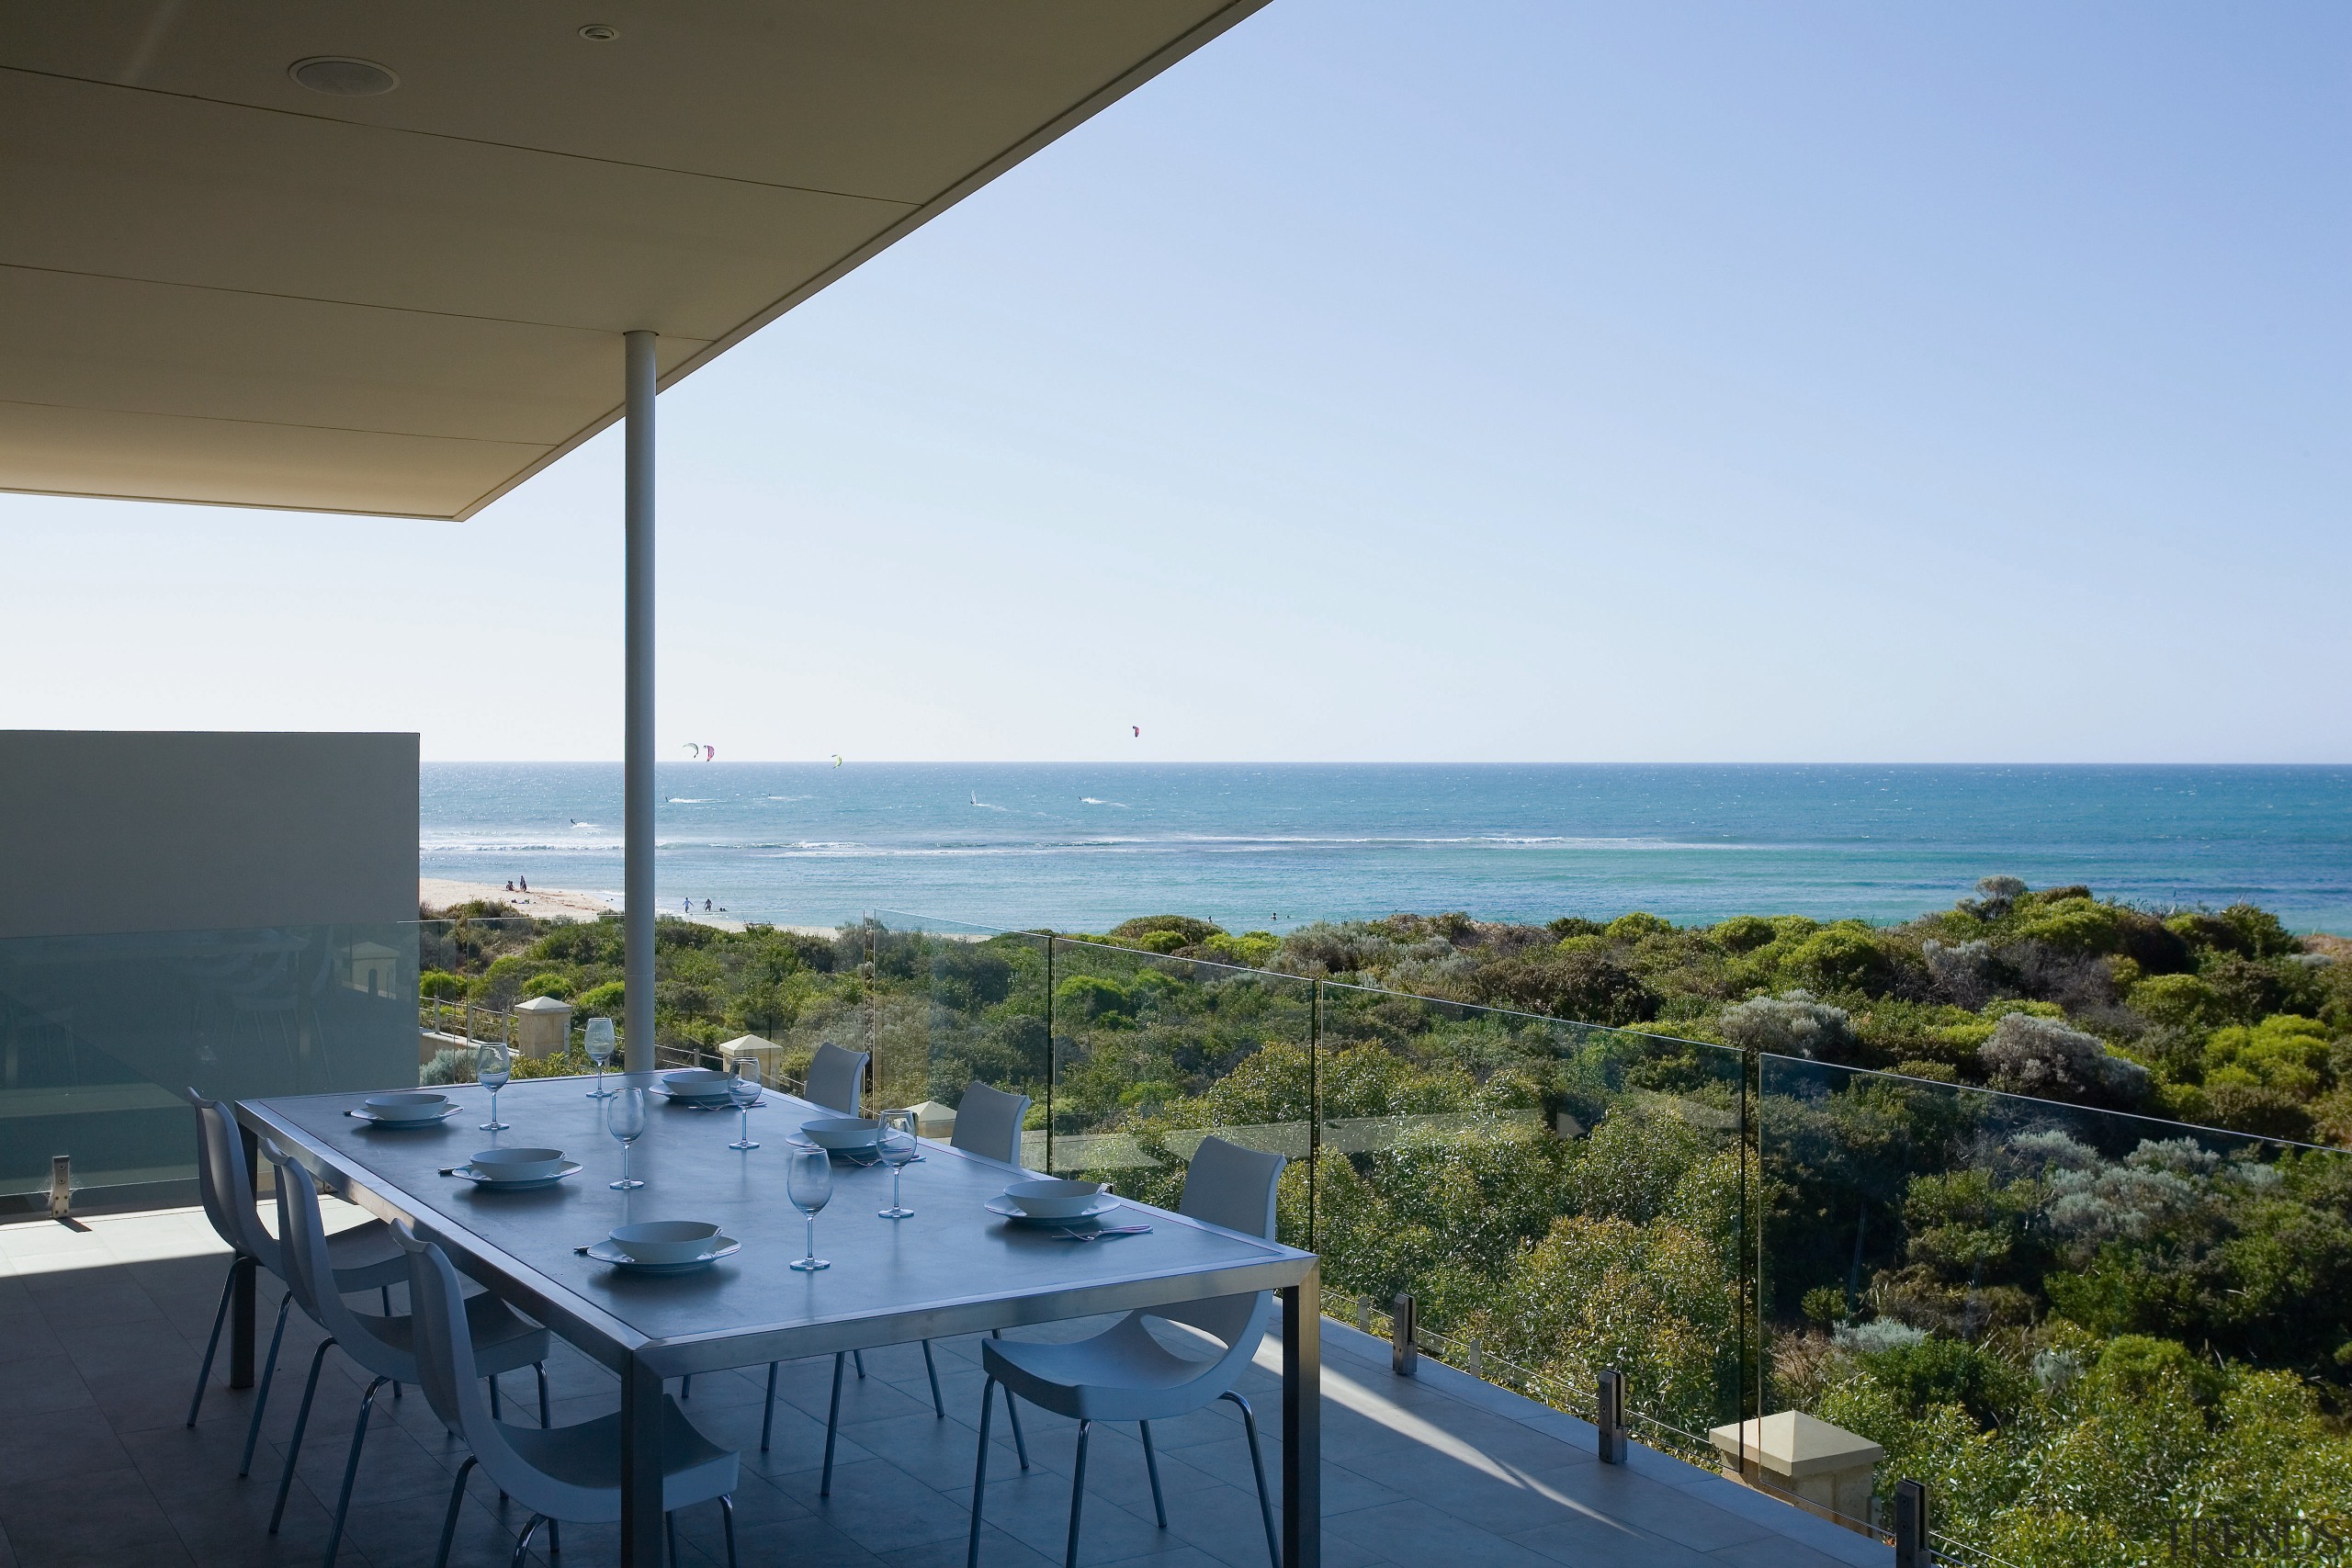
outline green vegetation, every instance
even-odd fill
[[[1182,916],[1148,917],[1097,938],[958,940],[853,927],[830,939],[661,923],[656,1001],[665,1046],[704,1045],[749,1030],[800,1051],[825,1036],[876,1049],[881,1098],[955,1101],[973,1077],[1034,1095],[1032,1162],[1102,1177],[1140,1199],[1172,1199],[1191,1149],[1207,1131],[1295,1155],[1279,1200],[1285,1235],[1321,1251],[1328,1288],[1380,1301],[1407,1289],[1451,1343],[1479,1345],[1487,1371],[1577,1404],[1605,1365],[1625,1370],[1650,1439],[1681,1448],[1747,1409],[1803,1408],[1883,1444],[1883,1486],[1911,1474],[1935,1485],[1944,1530],[2025,1568],[2161,1560],[2172,1519],[2352,1516],[2352,1156],[2272,1140],[2352,1141],[2352,968],[2343,945],[2298,940],[2258,908],[2165,916],[1998,878],[1953,908],[1896,928],[1752,916],[1687,929],[1643,914],[1539,927],[1419,916],[1238,935]],[[552,974],[582,1001],[618,983],[618,926],[489,926],[474,918],[424,959],[489,1002]]]

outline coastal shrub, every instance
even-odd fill
[[[2144,1093],[2152,1078],[2145,1066],[2109,1055],[2099,1039],[2055,1021],[2016,1010],[2002,1017],[1977,1055],[1994,1087],[2014,1092],[2063,1100],[2097,1100],[2118,1103],[2135,1103]]]
[[[2038,905],[2024,915],[2014,931],[2018,940],[2036,941],[2062,953],[2107,954],[2120,952],[2123,942],[2123,911],[2085,897]]]
[[[1751,916],[1736,917],[1721,922],[1712,928],[1709,933],[1717,943],[1732,953],[1746,953],[1771,942],[1778,935],[1771,922],[1760,917]]]
[[[521,983],[518,987],[518,995],[524,998],[544,997],[560,1000],[568,999],[575,988],[575,983],[570,976],[560,972],[545,971]]]
[[[1542,956],[1512,957],[1493,961],[1475,973],[1476,999],[1513,1010],[1584,1021],[1622,1026],[1655,1018],[1659,998],[1637,975],[1604,950],[1566,946]]]
[[[462,1048],[450,1048],[437,1051],[432,1059],[420,1067],[418,1077],[419,1087],[441,1087],[474,1081],[474,1051]]]
[[[430,1000],[452,1000],[464,998],[468,983],[458,975],[436,969],[427,969],[419,977],[419,994],[423,998]]]
[[[1962,1007],[1975,1010],[1996,994],[2001,985],[1991,942],[1981,938],[1950,944],[1929,937],[1922,942],[1922,960],[1938,994]]]
[[[1856,922],[1840,922],[1809,935],[1791,952],[1783,967],[1798,983],[1816,990],[1853,990],[1874,992],[1883,987],[1891,970],[1888,955],[1870,929]]]
[[[2203,1081],[2210,1087],[2227,1083],[2274,1089],[2298,1100],[2312,1099],[2333,1086],[2330,1031],[2317,1020],[2289,1014],[2273,1014],[2254,1026],[2230,1026],[2216,1031],[2205,1043]]]
[[[1149,947],[1148,951],[1168,952],[1179,947],[1196,946],[1223,932],[1222,928],[1205,920],[1178,914],[1164,914],[1136,918],[1122,923],[1108,933],[1112,941],[1147,947],[1146,939],[1163,934],[1171,934],[1178,939],[1166,946]]]
[[[1755,998],[1725,1010],[1717,1020],[1717,1028],[1726,1042],[1740,1048],[1838,1063],[1850,1059],[1857,1043],[1850,1016],[1845,1010],[1818,1002],[1810,993],[1797,988],[1776,998]]]
[[[2197,1119],[2231,1130],[2298,1142],[2312,1141],[2317,1124],[2313,1108],[2286,1092],[2269,1086],[2234,1081],[2211,1082],[2195,1090],[2203,1114]]]
[[[1648,936],[1671,934],[1675,928],[1662,918],[1644,911],[1634,911],[1612,920],[1605,929],[1605,933],[1611,941],[1628,942],[1636,942]]]
[[[1949,1337],[1923,1337],[1916,1341],[1867,1353],[1860,1357],[1871,1377],[1887,1390],[1902,1410],[1916,1416],[1933,1404],[1962,1406],[1980,1426],[1994,1426],[2023,1398],[2026,1386],[2018,1371],[1984,1349]]]
[[[582,1016],[605,1016],[617,1018],[625,1011],[626,989],[624,982],[615,979],[589,988],[575,998],[575,1005]]]
[[[1130,1018],[1141,1005],[1139,997],[1115,980],[1098,976],[1076,975],[1064,979],[1055,987],[1054,997],[1057,1012],[1079,1021],[1096,1023]]]
[[[1201,945],[1204,953],[1216,960],[1244,967],[1263,968],[1272,964],[1281,946],[1281,939],[1272,932],[1258,931],[1233,935],[1218,932],[1205,939]]]
[[[1143,951],[1159,954],[1170,953],[1188,945],[1182,934],[1175,931],[1159,930],[1148,932],[1134,940],[1133,945]]]
[[[2199,1034],[2227,1021],[2228,1006],[2208,982],[2194,974],[2174,974],[2154,976],[2132,986],[2126,996],[2127,1005],[2149,1022]]]

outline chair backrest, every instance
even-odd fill
[[[217,1235],[236,1252],[254,1258],[273,1273],[283,1274],[277,1244],[260,1223],[254,1189],[241,1137],[226,1107],[218,1101],[207,1100],[191,1088],[184,1091],[198,1113],[199,1191],[203,1208]]]
[[[615,1483],[609,1487],[580,1486],[548,1475],[514,1450],[504,1436],[504,1426],[492,1415],[472,1351],[460,1280],[443,1249],[416,1236],[407,1223],[395,1221],[392,1231],[408,1256],[418,1381],[435,1414],[465,1442],[491,1482],[530,1510],[560,1519],[588,1521],[618,1517],[618,1463],[614,1464]]]
[[[316,1184],[306,1168],[273,1143],[263,1145],[276,1168],[285,1279],[297,1303],[352,1359],[373,1374],[407,1382],[418,1381],[413,1354],[379,1338],[345,1303],[336,1287]]]
[[[1287,1156],[1251,1150],[1211,1135],[1202,1141],[1189,1165],[1178,1212],[1228,1229],[1271,1240],[1275,1236],[1276,1189]],[[1272,1292],[1259,1292],[1152,1309],[1150,1314],[1209,1332],[1231,1349],[1253,1352],[1271,1314]]]
[[[865,1067],[869,1058],[867,1053],[853,1052],[828,1041],[819,1045],[808,1070],[805,1099],[851,1116],[858,1115]]]
[[[1000,1090],[976,1079],[966,1088],[957,1110],[951,1138],[952,1146],[1010,1165],[1020,1165],[1022,1124],[1032,1101],[1029,1096]]]

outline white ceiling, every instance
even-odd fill
[[[449,518],[469,515],[618,417],[622,332],[658,331],[665,387],[1266,3],[1262,0],[65,0],[0,1],[0,489]],[[377,97],[322,96],[290,79],[292,62],[320,54],[368,59],[397,73],[399,86]],[[590,23],[618,29],[611,42],[581,38]]]

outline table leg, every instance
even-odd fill
[[[255,1382],[255,1300],[256,1263],[251,1258],[241,1258],[235,1266],[232,1294],[229,1388],[248,1389]],[[259,1157],[258,1135],[241,1124],[238,1129],[247,1172],[254,1174]]]
[[[623,1458],[621,1532],[619,1560],[624,1568],[658,1568],[665,1562],[660,1444],[664,1398],[662,1379],[633,1357],[622,1375],[622,1438]]]
[[[1320,1425],[1319,1269],[1311,1269],[1300,1285],[1283,1290],[1283,1568],[1320,1568]]]

